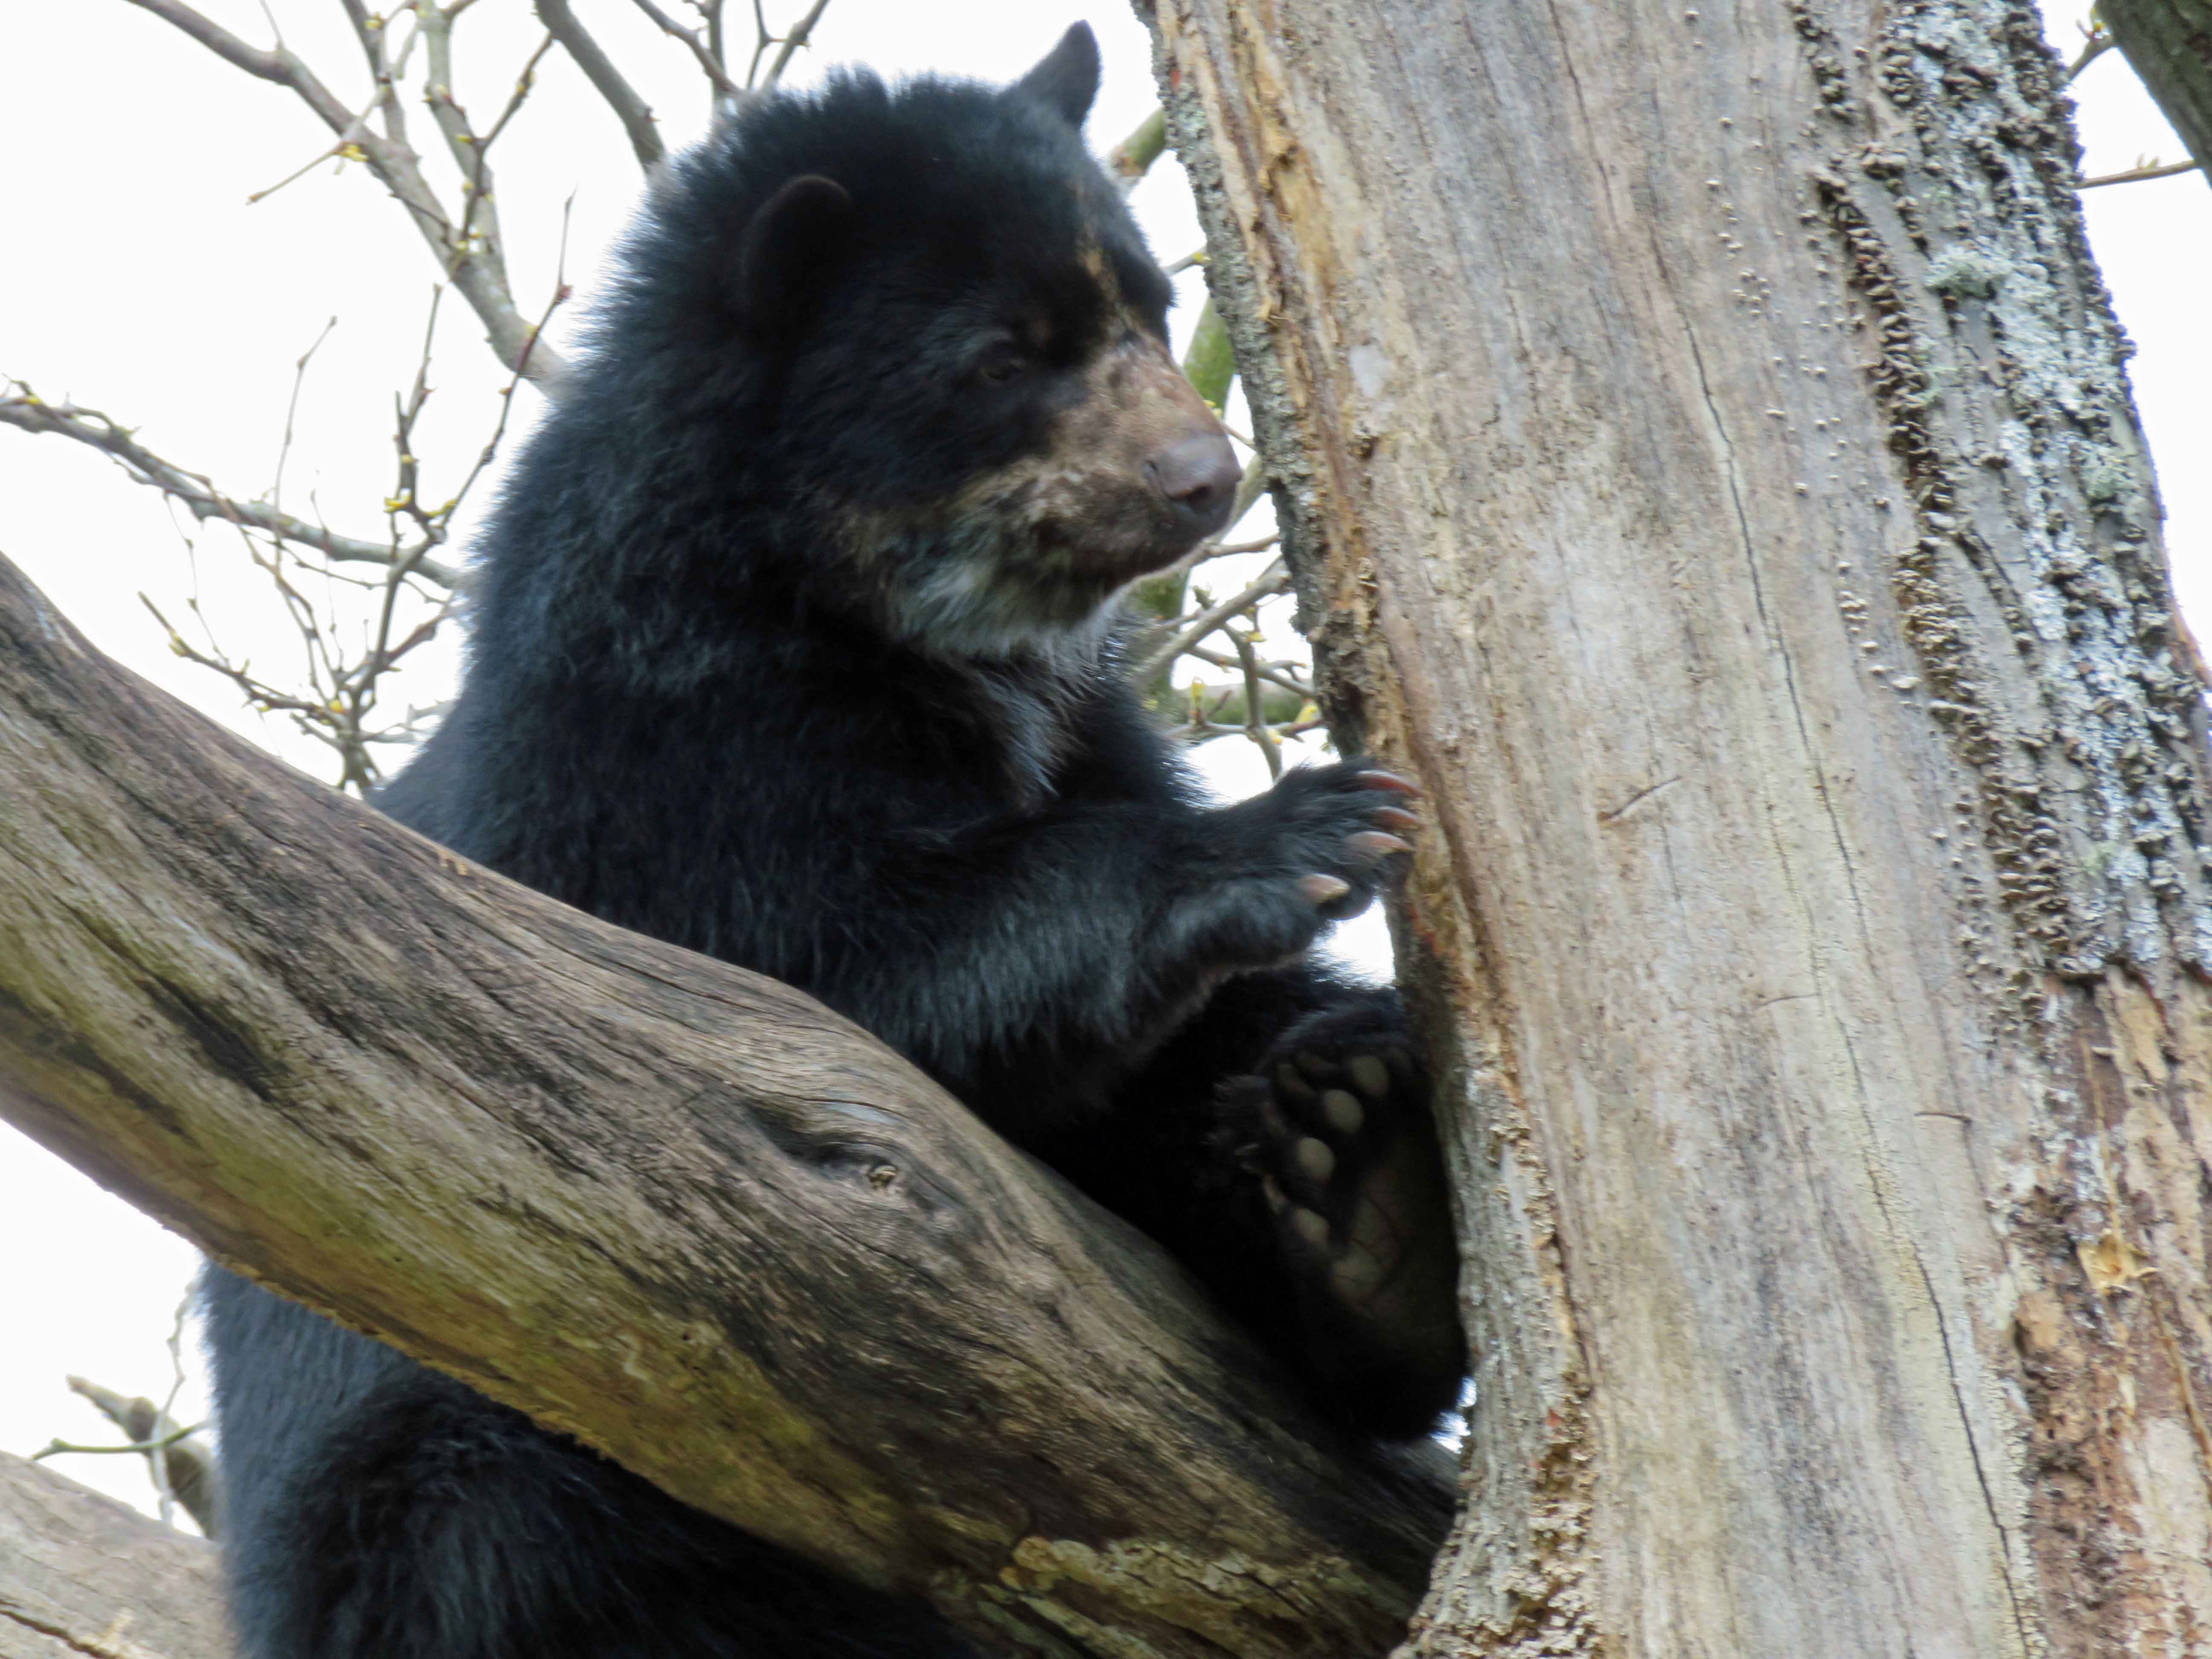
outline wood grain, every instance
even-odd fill
[[[1983,0],[1470,7],[1440,0],[1159,0],[1160,80],[1212,240],[1208,278],[1232,331],[1336,717],[1427,785],[1441,831],[1424,845],[1401,945],[1455,1073],[1451,1128],[1480,1389],[1464,1511],[1410,1651],[1422,1655],[2174,1655],[2212,1652],[2212,1297],[2207,1291],[2212,936],[2201,690],[2174,623],[2153,484],[2121,368],[2126,351],[2081,235],[2070,131],[2033,12]]]
[[[217,1552],[204,1540],[176,1531],[36,1464],[0,1452],[0,1659],[228,1659],[232,1648],[223,1619]]]
[[[0,1113],[221,1260],[595,1445],[679,1497],[873,1583],[920,1591],[1008,1652],[1326,1656],[1384,1649],[1417,1601],[1449,1506],[1433,1459],[1384,1460],[1335,1445],[1157,1249],[1001,1142],[890,1050],[788,987],[611,928],[492,875],[294,774],[103,660],[2,560],[0,568]]]

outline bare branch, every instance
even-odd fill
[[[362,49],[377,91],[376,103],[383,109],[386,136],[398,144],[407,143],[404,102],[396,95],[396,85],[408,54],[422,31],[424,9],[418,7],[400,52],[387,57],[385,19],[371,15],[360,0],[341,0]],[[434,5],[428,11],[437,13]]]
[[[761,76],[755,89],[763,92],[775,90],[795,52],[806,45],[812,30],[828,8],[831,0],[816,0],[810,10],[781,40],[781,48],[764,76]]]
[[[293,89],[332,131],[343,132],[355,118],[283,44],[267,52],[251,46],[179,0],[129,0],[160,17],[246,73]]]
[[[2108,32],[2099,27],[2087,31],[2082,48],[2064,70],[2064,79],[2069,85],[2091,64],[2114,47],[2117,43]]]
[[[1123,196],[1131,193],[1166,149],[1165,111],[1157,107],[1144,121],[1106,155],[1107,165]]]
[[[338,535],[258,501],[240,501],[216,489],[207,477],[189,471],[153,453],[136,441],[133,433],[99,410],[67,404],[49,405],[20,382],[8,381],[14,391],[0,398],[0,422],[29,432],[64,436],[99,450],[114,459],[134,480],[156,489],[184,505],[200,520],[220,520],[263,532],[280,540],[313,548],[332,561],[391,567],[397,558],[410,561],[410,572],[448,590],[459,585],[459,574],[452,567],[423,556],[424,549],[411,549],[397,555],[388,545]]]
[[[2188,156],[2201,167],[2212,171],[2212,11],[2204,0],[2099,0],[2095,15],[2177,136]]]
[[[665,158],[665,149],[649,106],[633,88],[591,34],[576,20],[567,0],[535,0],[536,13],[621,122],[641,167],[649,170]]]
[[[2134,168],[2081,180],[2076,189],[2085,190],[2114,185],[2169,177],[2198,170],[2199,164],[2193,160],[2174,163],[2147,162]]]
[[[283,432],[270,489],[270,506],[275,509],[281,509],[283,475],[294,441],[299,400],[307,370],[315,355],[338,323],[334,314],[304,353],[296,360],[295,379],[287,406]]]
[[[1264,661],[1256,663],[1257,676],[1265,683],[1298,699],[1302,704],[1314,700],[1316,694],[1312,687],[1297,678],[1297,671],[1303,665],[1287,661]],[[1239,657],[1226,655],[1194,645],[1185,649],[1183,655],[1208,665],[1226,670],[1239,670],[1242,665]]]
[[[57,1440],[34,1455],[33,1462],[58,1454],[137,1452],[163,1468],[157,1480],[210,1539],[217,1535],[215,1460],[201,1432],[204,1425],[179,1425],[171,1417],[176,1389],[173,1388],[168,1402],[159,1405],[149,1398],[127,1396],[75,1375],[66,1378],[70,1389],[99,1409],[130,1440],[128,1444],[112,1447],[77,1445]]]
[[[554,41],[550,33],[531,55],[518,75],[511,97],[489,133],[480,136],[472,131],[465,112],[453,94],[452,21],[460,8],[441,10],[434,4],[418,9],[427,43],[428,80],[424,96],[456,166],[463,174],[464,210],[454,240],[457,260],[479,260],[494,273],[502,293],[509,291],[489,151],[533,89],[535,68]],[[520,372],[532,354],[535,331],[525,337],[511,365]]]
[[[701,12],[707,33],[709,50],[716,64],[726,71],[727,64],[726,43],[723,24],[724,0],[693,0],[694,6]]]
[[[1218,558],[1240,556],[1265,550],[1279,544],[1280,538],[1279,532],[1243,542],[1232,544],[1202,544],[1197,551],[1198,556],[1188,560],[1193,566]]]
[[[1252,633],[1231,628],[1225,631],[1235,647],[1243,676],[1246,696],[1246,734],[1261,752],[1273,780],[1280,778],[1282,769],[1279,739],[1266,719],[1264,694]]]
[[[460,236],[421,172],[417,155],[403,140],[380,134],[333,95],[309,68],[281,44],[268,52],[250,46],[179,0],[129,0],[171,24],[248,74],[290,88],[337,136],[338,154],[364,161],[406,209],[445,270],[486,326],[492,349],[512,368],[524,362],[529,331],[508,290],[503,264],[483,248],[471,246]],[[529,356],[531,376],[551,392],[565,376],[566,363],[543,345]],[[380,88],[370,110],[385,101],[386,88]],[[454,6],[441,15],[448,20],[461,9]]]
[[[1146,654],[1133,672],[1135,682],[1140,685],[1166,667],[1174,658],[1260,600],[1282,592],[1288,586],[1289,574],[1280,558],[1271,562],[1261,577],[1242,592],[1196,614],[1168,641]]]
[[[1188,746],[1196,746],[1224,738],[1250,738],[1247,691],[1241,683],[1217,688],[1194,679],[1185,690],[1185,717],[1181,723],[1168,728],[1165,735]],[[1286,742],[1326,728],[1326,723],[1307,702],[1277,694],[1263,693],[1262,705],[1273,738]]]
[[[708,44],[701,39],[702,31],[684,28],[650,0],[633,1],[663,32],[684,43],[720,97],[735,99],[744,91],[728,76]]]
[[[444,526],[495,458],[511,418],[514,396],[525,377],[519,371],[501,391],[500,413],[493,432],[454,495],[438,509],[435,515]],[[572,295],[565,274],[566,252],[574,198],[573,192],[563,203],[562,228],[556,255],[556,273],[552,295],[532,331],[530,343],[525,346],[525,362],[556,311]]]
[[[498,139],[520,109],[533,87],[536,68],[556,41],[549,30],[547,37],[532,54],[519,74],[513,94],[490,130],[483,136],[477,145],[478,157]],[[489,191],[489,182],[480,181],[479,191]]]

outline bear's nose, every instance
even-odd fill
[[[1144,469],[1146,477],[1168,501],[1194,536],[1200,538],[1224,528],[1242,476],[1226,438],[1216,432],[1185,437],[1164,446],[1147,460]]]

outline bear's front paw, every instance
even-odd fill
[[[1387,874],[1412,848],[1406,837],[1419,826],[1407,804],[1419,796],[1417,786],[1356,760],[1288,772],[1268,793],[1211,814],[1198,851],[1178,873],[1181,894],[1172,903],[1158,938],[1164,957],[1206,974],[1268,967],[1301,955],[1327,926],[1364,909]]]
[[[1456,1397],[1466,1360],[1457,1311],[1455,1249],[1442,1158],[1431,1114],[1428,1082],[1395,1006],[1367,1004],[1311,1015],[1286,1031],[1256,1076],[1231,1082],[1226,1103],[1238,1128],[1245,1168],[1257,1176],[1299,1304],[1304,1362],[1324,1402],[1370,1432],[1405,1437],[1426,1431]]]
[[[1406,806],[1420,795],[1418,787],[1360,758],[1327,766],[1301,768],[1285,775],[1266,793],[1229,811],[1247,816],[1242,828],[1253,842],[1254,862],[1297,872],[1296,888],[1325,920],[1341,920],[1365,908],[1391,859],[1413,850],[1405,836],[1419,828],[1419,820]]]

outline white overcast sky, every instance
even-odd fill
[[[9,7],[0,92],[0,372],[134,426],[150,448],[247,498],[270,485],[299,356],[337,318],[304,380],[283,489],[288,509],[374,538],[391,478],[391,398],[413,375],[431,286],[429,255],[362,168],[318,167],[254,207],[245,203],[326,147],[329,135],[289,94],[235,72],[159,21],[118,0]],[[143,592],[179,622],[194,586],[225,644],[282,679],[297,647],[230,544],[210,532],[191,554],[161,501],[81,447],[0,428],[0,549],[110,655],[320,776],[329,769],[313,744],[240,709],[205,673],[173,656],[137,597]],[[27,1455],[52,1438],[109,1439],[104,1422],[64,1389],[71,1371],[125,1391],[163,1394],[171,1376],[163,1340],[197,1261],[190,1247],[0,1126],[0,1449]],[[2130,370],[2166,497],[2169,552],[2199,637],[2212,639],[2212,188],[2185,175],[2088,193],[2090,234],[2124,324],[2141,349]],[[1155,103],[1146,33],[1118,0],[833,0],[795,81],[839,61],[1011,79],[1081,17],[1099,33],[1106,73],[1089,133],[1102,150],[1130,131]],[[551,289],[564,198],[574,191],[567,270],[583,292],[636,193],[638,171],[611,119],[557,51],[494,161],[517,301],[533,315]],[[429,468],[422,494],[441,500],[489,431],[501,383],[472,315],[453,296],[441,309],[429,415],[416,447]],[[707,113],[696,71],[629,4],[586,0],[578,7],[654,107],[672,142],[696,136]],[[2076,86],[2091,174],[2185,153],[2116,55],[2108,53]],[[457,32],[458,94],[482,125],[539,36],[525,0],[480,0]],[[288,43],[345,99],[363,93],[356,54],[335,0],[269,0]],[[1158,253],[1172,259],[1200,240],[1187,190],[1170,165],[1141,187],[1135,204]],[[65,1456],[55,1467],[137,1503],[151,1496],[137,1458]],[[202,9],[251,42],[266,44],[269,27],[254,0],[202,0]],[[441,700],[457,663],[444,641],[408,682],[415,702]],[[2086,4],[2045,7],[2052,41],[2071,56]],[[179,1406],[188,1420],[204,1411],[197,1373]],[[1256,769],[1256,761],[1220,744],[1220,758]],[[1186,277],[1183,326],[1201,295]],[[416,149],[436,149],[418,110]],[[800,9],[769,0],[772,22]]]

